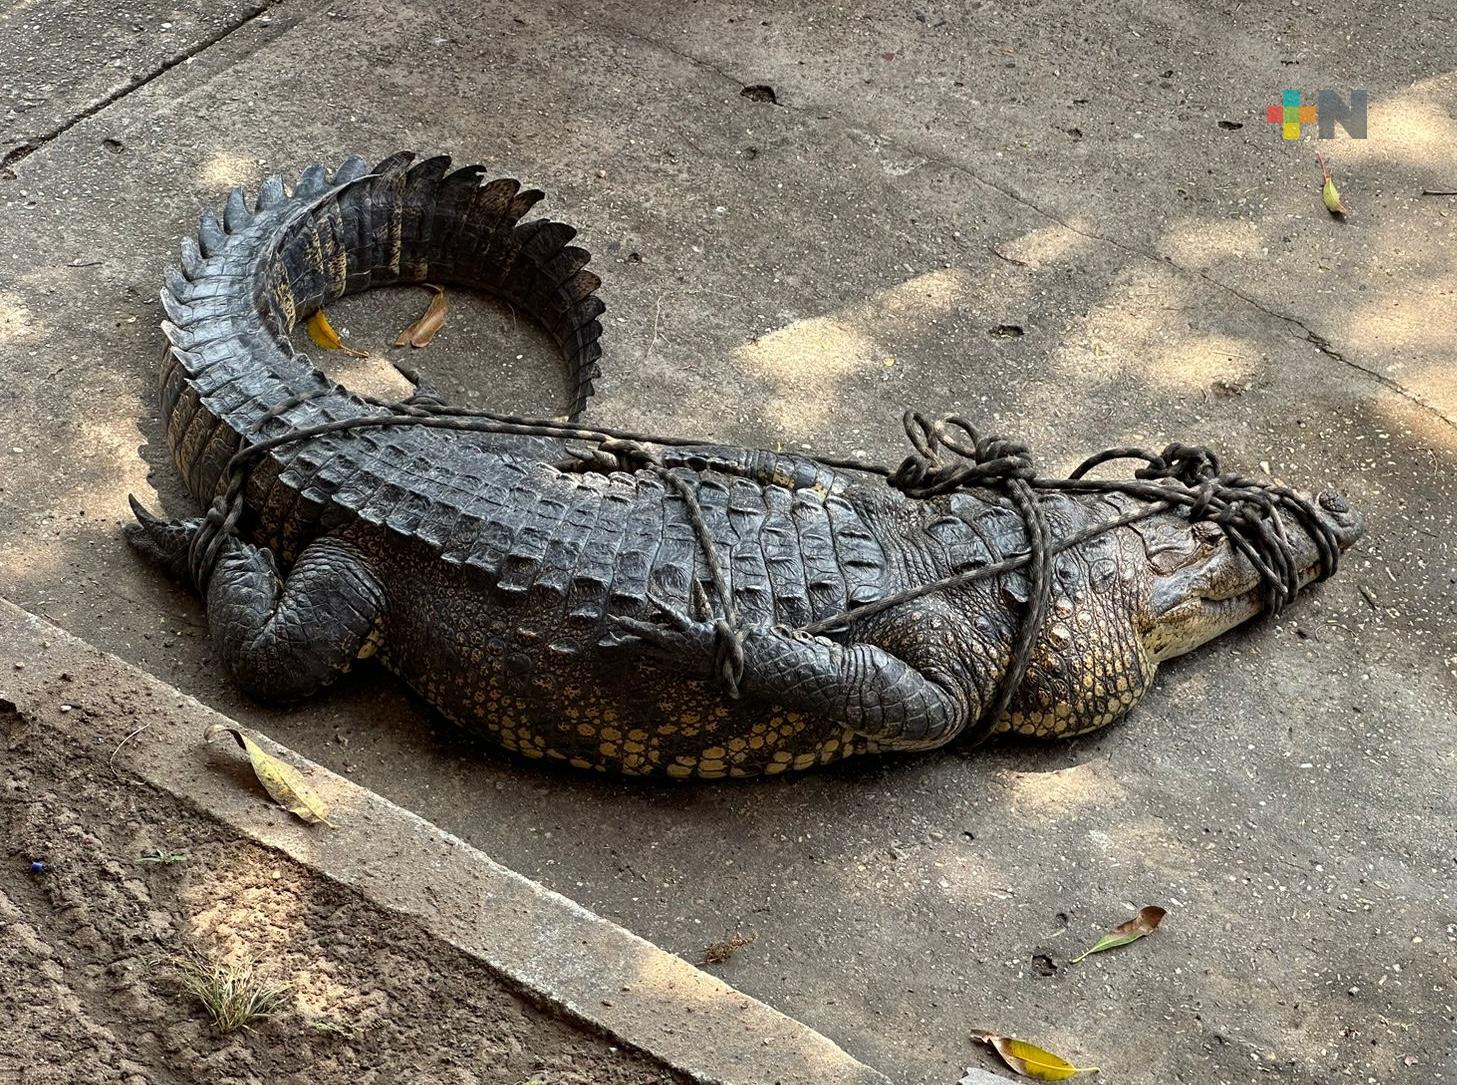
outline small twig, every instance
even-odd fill
[[[140,863],[167,865],[186,862],[188,857],[185,853],[177,852],[164,852],[159,849],[155,849],[138,857],[133,861]]]
[[[657,297],[649,345],[643,359],[644,363],[651,359],[653,351],[658,340],[661,305],[664,295],[660,293]]]
[[[112,752],[108,761],[109,766],[114,776],[122,782],[127,782],[123,776],[118,772],[114,762],[117,755],[126,744],[153,724],[149,720],[125,736]],[[139,780],[135,782],[145,782]]]
[[[1420,193],[1421,196],[1457,196],[1457,190],[1439,190],[1423,189]]]
[[[704,287],[683,290],[677,291],[687,296],[712,296],[737,301],[742,300],[741,296],[722,291],[712,289]]]

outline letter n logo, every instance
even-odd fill
[[[1367,139],[1368,90],[1352,88],[1346,101],[1336,89],[1320,89],[1317,98],[1317,115],[1318,135],[1320,139],[1335,139],[1335,128],[1339,124],[1351,139]]]

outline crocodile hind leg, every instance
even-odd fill
[[[207,618],[212,640],[234,680],[249,696],[264,702],[288,702],[304,698],[326,687],[374,648],[373,635],[385,611],[385,592],[361,551],[347,541],[326,536],[307,545],[285,578],[280,576],[270,551],[230,536],[222,546],[206,585]],[[127,526],[127,539],[140,554],[184,579],[188,578],[187,552],[201,520],[164,521],[149,514],[134,502],[138,523]]]
[[[917,750],[940,746],[954,738],[980,713],[980,698],[974,683],[961,681],[925,660],[917,665],[878,646],[865,643],[843,645],[822,637],[777,628],[748,630],[743,635],[743,670],[737,684],[741,693],[841,723],[887,749]],[[712,674],[718,667],[720,640],[715,624],[665,613],[663,622],[617,617],[618,633],[609,634],[602,647],[640,646],[651,658],[680,671],[684,664]]]

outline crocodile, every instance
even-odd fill
[[[465,432],[411,425],[328,432],[330,424],[398,410],[341,387],[290,343],[294,325],[341,296],[385,284],[438,283],[496,295],[533,319],[559,347],[571,376],[573,415],[584,406],[598,376],[604,306],[570,225],[526,215],[543,194],[473,167],[401,152],[373,166],[353,156],[334,172],[312,165],[290,186],[270,176],[252,201],[235,189],[220,216],[206,211],[162,291],[168,349],[159,375],[164,434],[187,490],[205,508],[230,487],[229,461],[243,447],[315,426],[326,432],[267,450],[242,478],[237,529],[222,535],[205,569],[188,559],[205,519],[160,519],[137,503],[125,533],[136,551],[201,591],[216,651],[238,686],[261,702],[295,703],[373,656],[448,719],[526,757],[602,771],[707,778],[777,775],[858,754],[940,748],[977,729],[1042,737],[1082,735],[1123,717],[1151,687],[1157,667],[1269,609],[1269,596],[1249,555],[1218,523],[1166,509],[1073,544],[1053,557],[1047,613],[1009,704],[989,720],[1029,594],[1029,577],[1017,568],[894,603],[899,594],[1027,551],[1028,521],[991,487],[911,498],[877,477],[810,458],[714,443],[649,446],[653,463],[587,456],[578,440],[550,432]],[[1149,502],[1124,493],[1048,493],[1036,497],[1051,540],[1067,539]],[[736,696],[713,677],[724,646],[716,586],[729,592],[742,627]],[[1307,499],[1342,551],[1362,534],[1361,516],[1337,493]],[[1301,588],[1329,572],[1309,532],[1288,528]],[[803,630],[855,607],[871,610],[821,635]]]

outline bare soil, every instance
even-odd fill
[[[119,780],[109,769],[110,740],[89,746],[37,727],[0,700],[0,828],[0,1085],[85,1082],[178,1083],[486,1083],[509,1085],[665,1085],[685,1080],[519,997],[481,965],[350,892],[235,834],[209,816],[141,783]],[[189,950],[219,961],[256,960],[262,977],[291,986],[285,1010],[255,1028],[224,1035],[166,977],[168,958]],[[186,855],[185,861],[163,864],[136,861],[153,850]]]

